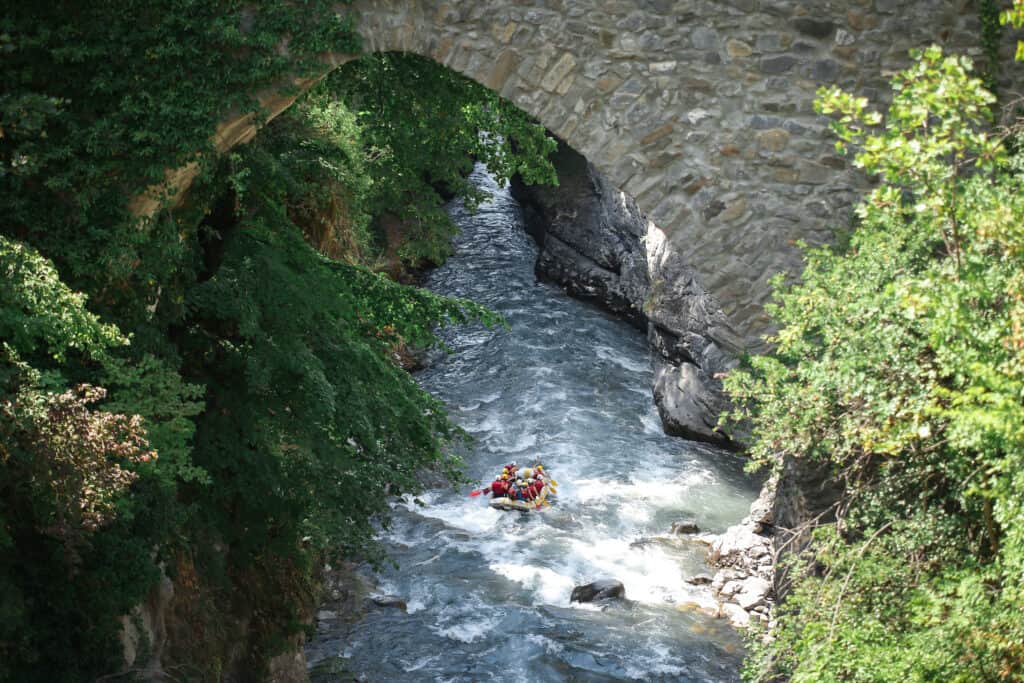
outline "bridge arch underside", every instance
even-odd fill
[[[835,153],[827,122],[812,111],[815,92],[820,85],[835,83],[862,94],[884,96],[891,74],[909,64],[908,50],[937,42],[949,50],[978,53],[978,21],[963,0],[867,0],[855,3],[773,0],[594,0],[533,2],[355,1],[366,51],[409,51],[445,65],[493,89],[529,113],[583,155],[639,204],[656,226],[660,258],[682,258],[725,314],[723,324],[707,334],[726,350],[760,350],[770,325],[763,306],[770,297],[769,278],[782,271],[798,274],[802,265],[794,242],[828,243],[834,227],[848,224],[851,206],[867,182]]]

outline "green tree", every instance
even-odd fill
[[[431,467],[456,477],[448,442],[459,435],[438,402],[422,392],[393,360],[399,344],[430,346],[436,325],[494,318],[480,308],[397,285],[371,272],[381,245],[372,221],[387,210],[409,222],[408,262],[443,257],[451,227],[441,208],[440,184],[472,198],[464,177],[472,157],[487,161],[502,178],[515,171],[551,175],[543,129],[484,89],[441,68],[398,56],[369,59],[332,79],[261,131],[255,142],[222,159],[213,150],[210,134],[227,112],[257,110],[252,94],[278,83],[322,73],[322,52],[354,53],[359,47],[349,19],[332,0],[96,2],[17,3],[0,18],[0,212],[0,581],[0,680],[93,680],[120,667],[119,618],[141,602],[163,568],[180,580],[179,601],[196,649],[185,654],[207,676],[223,664],[242,677],[259,678],[261,662],[295,630],[317,552],[373,554],[372,527],[391,495],[419,490],[421,470]],[[139,225],[125,201],[190,161],[198,163],[201,174],[183,204]],[[384,110],[365,103],[360,93],[401,91]],[[233,623],[248,623],[245,648],[222,643]],[[248,662],[220,662],[225,651],[246,651]],[[450,141],[439,144],[428,119],[443,115],[436,125]]]
[[[509,102],[483,86],[444,67],[416,55],[404,53],[371,54],[345,65],[329,76],[324,88],[357,114],[367,152],[367,170],[372,181],[366,197],[367,210],[375,217],[390,215],[400,220],[406,233],[399,257],[414,266],[423,261],[439,265],[448,255],[454,227],[443,207],[446,197],[459,196],[472,206],[484,198],[467,180],[474,162],[483,162],[501,183],[518,173],[531,183],[557,183],[557,177],[548,158],[558,144],[546,130]]]
[[[1024,541],[1024,481],[1020,321],[1024,210],[1020,158],[1011,157],[991,127],[993,98],[969,72],[970,62],[932,47],[915,55],[915,66],[893,78],[893,101],[884,116],[869,109],[867,101],[832,88],[820,91],[818,110],[833,117],[840,150],[855,150],[855,164],[882,181],[858,206],[856,229],[845,249],[808,249],[802,282],[786,288],[779,279],[773,312],[780,325],[773,354],[751,359],[748,369],[734,373],[725,381],[743,416],[754,421],[754,459],[771,467],[783,456],[827,462],[846,487],[836,521],[815,532],[814,559],[796,558],[798,580],[779,614],[779,626],[771,644],[755,644],[746,677],[755,681],[782,674],[795,681],[1018,680],[1024,672],[1024,615],[1020,613]]]

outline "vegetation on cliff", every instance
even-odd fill
[[[121,667],[120,618],[146,597],[163,567],[180,585],[174,616],[188,622],[169,657],[194,665],[182,674],[202,678],[243,671],[254,680],[262,663],[299,627],[297,611],[315,559],[323,553],[372,553],[372,520],[387,509],[388,496],[419,490],[422,467],[456,475],[447,444],[459,435],[439,403],[420,390],[392,358],[397,343],[432,345],[434,325],[493,318],[479,307],[397,284],[372,271],[390,238],[379,231],[379,216],[389,211],[402,219],[401,254],[409,264],[443,258],[450,230],[437,187],[474,199],[461,177],[476,157],[506,176],[515,171],[551,178],[544,130],[482,88],[443,69],[401,56],[369,57],[350,64],[226,159],[213,154],[209,135],[227,110],[254,107],[250,95],[284,78],[318,73],[320,52],[358,50],[349,24],[331,2],[203,2],[22,3],[5,13],[0,30],[5,67],[0,77],[0,418],[0,680],[90,680]],[[200,164],[201,175],[183,206],[140,223],[126,208],[127,199],[190,160]],[[427,134],[431,116],[442,114],[445,139]],[[383,105],[369,93],[398,91],[400,98]]]
[[[832,116],[840,150],[854,151],[856,164],[881,181],[857,206],[856,228],[841,247],[806,250],[807,265],[800,283],[789,287],[777,280],[775,352],[752,359],[747,370],[732,373],[726,382],[743,415],[754,421],[753,457],[769,466],[783,455],[829,463],[846,488],[832,522],[816,529],[813,554],[795,558],[797,580],[778,614],[779,625],[767,644],[755,639],[747,680],[842,681],[1015,681],[1024,676],[1024,306],[1024,172],[1017,133],[995,130],[989,107],[995,100],[970,73],[970,61],[931,48],[916,56],[915,66],[893,79],[893,101],[884,115],[870,109],[867,101],[833,88],[820,92],[819,111]]]

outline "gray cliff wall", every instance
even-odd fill
[[[552,159],[559,176],[559,187],[527,186],[515,178],[511,190],[523,206],[527,228],[540,247],[536,267],[538,277],[562,285],[570,295],[593,302],[633,323],[647,334],[655,355],[654,397],[667,433],[730,446],[730,440],[716,428],[718,416],[726,406],[717,374],[734,367],[741,342],[729,330],[724,314],[699,284],[696,275],[658,227],[643,215],[629,196],[620,191],[586,159],[563,143]]]

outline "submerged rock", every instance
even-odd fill
[[[687,611],[698,612],[707,616],[718,618],[720,615],[720,605],[716,604],[712,605],[694,601],[688,601],[679,604],[676,610],[683,611]]]
[[[407,604],[405,600],[396,596],[387,595],[383,596],[375,596],[370,598],[371,602],[378,607],[387,608],[397,608],[404,612],[407,612]]]
[[[688,584],[695,585],[708,585],[712,583],[714,579],[708,574],[702,573],[687,578],[686,581]]]
[[[575,587],[572,592],[570,598],[570,603],[575,602],[592,602],[613,599],[625,599],[625,593],[624,585],[619,581],[612,579],[603,579],[588,584]]]
[[[700,528],[696,522],[692,520],[681,520],[672,523],[671,532],[678,535],[687,534],[696,534],[700,532]]]

